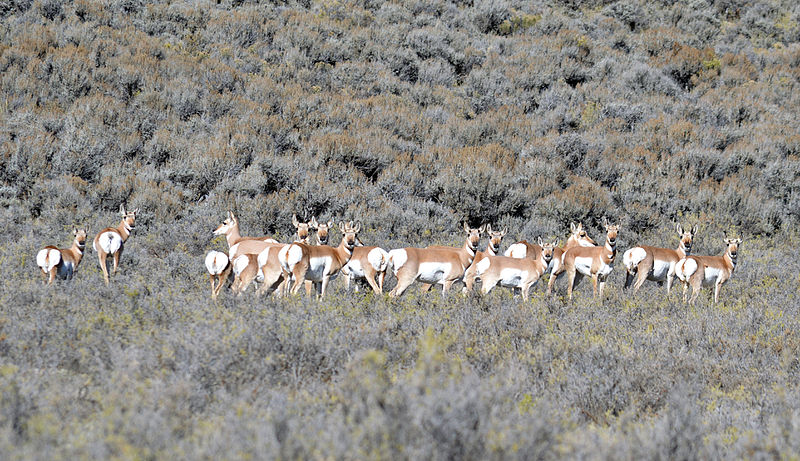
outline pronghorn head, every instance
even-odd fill
[[[213,235],[226,235],[233,229],[238,227],[238,220],[230,210],[228,216],[217,229],[213,231]]]
[[[87,233],[85,229],[77,229],[77,227],[74,231],[75,238],[74,242],[80,250],[84,250],[87,238]]]
[[[292,223],[297,230],[297,242],[304,242],[308,243],[310,236],[310,232],[315,229],[316,220],[313,216],[311,221],[307,223],[298,221],[296,214],[293,217]]]
[[[612,249],[615,248],[617,242],[617,238],[620,226],[619,224],[610,224],[605,217],[603,220],[603,225],[607,233],[607,237],[606,238],[607,242]]]
[[[327,245],[329,241],[329,232],[335,225],[334,221],[331,220],[326,223],[317,223],[316,219],[312,217],[311,226],[318,232],[316,233],[318,244],[321,245]]]
[[[135,221],[136,215],[139,211],[138,207],[132,211],[126,211],[124,204],[121,204],[119,213],[122,217],[123,224],[126,230],[129,232],[135,229]]]
[[[479,228],[470,228],[468,224],[464,221],[464,229],[467,234],[467,244],[472,252],[477,251],[478,246],[480,242],[480,235],[486,231],[486,225],[484,225]]]
[[[349,251],[353,250],[357,243],[357,235],[360,229],[360,224],[358,221],[354,226],[353,221],[347,222],[349,223],[340,222],[339,227],[343,235],[342,240],[342,245]],[[331,225],[332,228],[332,222]]]
[[[553,257],[555,247],[557,246],[557,241],[549,242],[543,242],[542,238],[538,236],[538,243],[541,248],[542,246],[542,257],[545,263],[549,264]]]
[[[492,230],[490,223],[486,228],[486,232],[489,237],[489,242],[487,250],[490,250],[496,254],[499,254],[501,242],[503,237],[506,234],[507,230],[505,227],[502,231],[496,231]]]
[[[676,224],[676,230],[680,239],[680,247],[686,255],[690,254],[694,238],[697,232],[697,223],[688,231],[684,230],[681,224]]]
[[[726,254],[728,254],[731,260],[735,262],[738,254],[738,247],[742,242],[742,238],[737,238],[733,239],[728,237],[726,232],[724,236],[724,241],[727,245]]]
[[[597,245],[595,241],[589,237],[583,226],[581,222],[575,223],[574,222],[570,224],[571,228],[571,234],[567,241],[572,241],[576,243],[580,246],[587,247],[595,246]]]

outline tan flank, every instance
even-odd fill
[[[667,293],[669,293],[675,276],[675,267],[678,261],[688,256],[691,251],[693,240],[697,232],[697,225],[686,232],[681,225],[677,223],[676,228],[679,239],[678,249],[672,249],[647,246],[639,246],[628,249],[623,255],[623,264],[626,269],[626,280],[624,288],[628,289],[633,282],[634,295],[646,280],[655,281],[660,283],[667,282]]]
[[[684,283],[683,295],[686,302],[688,288],[690,284],[693,290],[690,302],[694,304],[703,286],[714,286],[714,302],[718,303],[721,286],[729,280],[733,273],[737,264],[738,248],[742,241],[742,238],[730,239],[725,235],[724,239],[726,250],[722,256],[688,256],[677,263],[675,271],[678,278]]]

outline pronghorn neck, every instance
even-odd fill
[[[474,259],[476,251],[471,242],[469,237],[468,237],[463,248],[469,257],[470,262]]]
[[[497,248],[493,245],[491,241],[490,241],[488,247],[487,245],[486,254],[491,256],[495,256],[497,255],[499,251],[499,247]]]
[[[226,238],[229,248],[236,244],[242,239],[239,228],[238,222],[235,222],[230,228],[226,234]]]
[[[726,250],[723,258],[730,267],[731,271],[732,272],[735,268],[737,263],[738,253],[735,255],[731,254],[729,248],[726,248]]]
[[[117,228],[117,230],[121,237],[123,242],[127,240],[131,233],[132,227],[126,222],[125,218],[123,218],[120,224]]]

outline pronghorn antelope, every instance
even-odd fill
[[[394,249],[390,251],[390,263],[397,278],[397,284],[389,295],[395,297],[399,296],[417,279],[425,284],[441,283],[445,294],[453,283],[463,278],[466,270],[472,262],[480,241],[481,229],[471,228],[464,222],[464,229],[467,234],[466,242],[462,248],[440,247]]]
[[[742,238],[732,239],[728,238],[726,233],[724,240],[726,247],[725,253],[721,256],[697,256],[691,255],[677,262],[675,272],[678,279],[684,283],[683,296],[686,303],[688,286],[691,285],[693,290],[690,302],[694,304],[703,286],[714,286],[714,302],[718,303],[720,288],[732,275],[736,266],[738,253],[738,246],[742,243]]]
[[[357,280],[365,279],[376,294],[382,293],[384,281],[389,262],[389,253],[381,248],[374,246],[357,246],[353,249],[351,258],[341,270],[346,277],[346,289],[350,289],[351,283],[354,283],[354,289],[358,292],[358,287]]]
[[[213,250],[208,252],[205,259],[205,265],[209,273],[211,286],[212,298],[216,298],[220,291],[231,270],[231,265],[228,256],[222,252]]]
[[[228,216],[218,228],[212,232],[215,235],[225,235],[229,248],[229,252],[228,256],[232,261],[238,254],[257,254],[265,248],[268,243],[278,243],[276,240],[268,237],[242,237],[240,233],[238,220],[230,210]]]
[[[331,220],[326,223],[318,223],[313,216],[312,218],[311,224],[316,231],[316,235],[315,239],[317,245],[328,245],[329,239],[329,233],[331,229],[335,226],[335,223]]]
[[[126,211],[124,205],[121,205],[119,211],[122,218],[121,222],[117,228],[106,228],[99,232],[94,239],[93,244],[93,248],[98,254],[99,261],[104,277],[107,286],[109,282],[109,278],[108,269],[106,265],[107,256],[112,254],[113,260],[113,275],[116,275],[118,268],[120,256],[123,251],[125,243],[134,229],[136,215],[139,211],[138,208],[132,211]]]
[[[287,252],[290,244],[275,244],[267,247],[258,254],[258,264],[263,276],[263,284],[256,293],[260,295],[270,291],[277,294],[287,294],[291,284],[291,273],[286,264]],[[308,223],[299,222],[295,215],[292,222],[298,231],[294,243],[310,243],[311,238],[309,230],[317,230],[316,239],[318,243],[321,239],[328,242],[328,231],[333,224],[332,222],[318,224],[314,216]]]
[[[47,284],[52,284],[53,280],[57,277],[61,279],[71,279],[82,258],[88,233],[83,229],[75,229],[74,234],[75,238],[71,247],[64,249],[60,249],[55,246],[48,246],[38,252],[36,257],[37,265],[41,268]]]
[[[616,254],[616,245],[620,224],[610,225],[604,217],[603,224],[607,234],[604,246],[586,247],[574,247],[569,249],[563,254],[562,261],[563,266],[568,275],[568,296],[571,301],[574,288],[584,276],[592,276],[594,295],[598,296],[598,283],[600,298],[602,296],[607,277],[612,270]]]
[[[677,249],[673,249],[644,246],[633,247],[623,253],[623,264],[626,269],[626,279],[624,288],[629,288],[633,282],[634,295],[646,280],[656,281],[660,284],[666,281],[667,294],[669,293],[675,276],[675,267],[679,260],[686,258],[690,254],[693,240],[697,232],[697,225],[686,232],[680,224],[676,224],[676,228],[680,241]]]
[[[591,247],[596,246],[596,242],[588,236],[581,223],[570,223],[570,235],[565,243],[562,247],[554,247],[553,256],[545,272],[550,272],[551,276],[546,290],[547,294],[551,293],[556,281],[564,272],[562,264],[562,259],[564,252],[573,247]],[[541,245],[528,243],[524,240],[510,246],[503,255],[509,257],[539,259],[542,249]]]
[[[507,233],[507,229],[505,228],[501,231],[496,231],[492,229],[490,224],[488,224],[485,230],[489,239],[486,250],[484,251],[477,252],[472,263],[465,272],[464,279],[464,291],[467,292],[471,291],[475,282],[478,277],[476,264],[478,263],[487,256],[495,256],[499,254],[503,236]]]
[[[286,252],[286,267],[295,279],[291,290],[292,294],[296,294],[305,281],[320,282],[320,297],[324,297],[328,283],[331,277],[335,276],[350,259],[357,240],[357,234],[360,229],[360,222],[353,225],[352,221],[346,224],[340,222],[339,227],[343,235],[340,245],[335,248],[325,245],[314,246],[298,242],[290,244]],[[310,295],[310,286],[306,284],[306,292]]]
[[[498,282],[501,286],[521,289],[523,301],[527,301],[529,289],[534,285],[545,272],[553,256],[553,251],[556,243],[545,243],[539,238],[538,243],[541,248],[538,259],[526,258],[515,258],[504,256],[487,256],[472,265],[476,267],[476,275],[481,278],[482,283],[481,292],[486,295]]]
[[[235,257],[231,263],[234,276],[234,281],[231,287],[232,294],[241,295],[247,288],[251,282],[255,281],[261,283],[264,278],[263,273],[258,264],[258,255],[252,254],[241,254]]]

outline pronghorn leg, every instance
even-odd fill
[[[567,288],[568,292],[568,298],[571,302],[575,283],[577,275],[576,271],[573,267],[567,270],[568,284]]]
[[[106,262],[108,254],[100,248],[98,254],[99,263],[104,276],[105,284],[108,285],[109,283],[109,277],[108,270]]]
[[[427,292],[431,290],[432,286],[432,284],[424,283],[422,284],[421,285],[421,291],[423,292]]]
[[[211,290],[212,298],[216,298],[215,278],[215,275],[209,274],[210,282],[211,286]]]
[[[57,274],[57,267],[53,267],[49,272],[49,279],[47,282],[48,285],[52,284]]]
[[[222,288],[229,278],[229,276],[232,271],[232,266],[233,265],[229,264],[218,277],[218,284],[216,290],[216,295],[218,295]]]
[[[443,292],[442,290],[443,295],[445,295],[453,284],[455,282],[451,280],[446,280],[442,282],[443,288]]]
[[[376,281],[375,282],[376,273],[375,269],[371,265],[367,265],[364,269],[365,275],[367,282],[373,290],[375,294],[379,294],[383,291]]]
[[[482,281],[480,292],[484,295],[488,294],[496,285],[499,280],[497,277],[489,277],[483,276]]]
[[[119,262],[123,249],[121,246],[118,251],[113,254],[113,275],[116,275],[118,268]]]
[[[649,268],[639,266],[637,270],[637,278],[633,288],[635,295],[639,290],[646,280],[649,272]]]
[[[325,294],[328,283],[330,278],[331,277],[327,275],[323,275],[321,283],[320,281],[320,291],[319,298],[323,298]]]
[[[602,300],[604,288],[606,283],[606,277],[604,276],[602,277],[600,277],[598,281],[599,283],[599,295],[601,299]]]
[[[718,303],[718,299],[720,290],[722,285],[722,284],[718,282],[715,284],[714,293],[714,302],[715,304]]]
[[[401,296],[406,289],[414,282],[415,278],[413,275],[408,275],[405,273],[398,272],[396,275],[397,277],[397,284],[394,289],[390,293],[390,297],[397,297]]]
[[[626,276],[625,285],[624,283],[623,289],[627,290],[631,285],[637,273],[626,270]]]
[[[683,285],[683,302],[686,303],[688,302],[688,288],[689,284],[688,281],[682,281]]]
[[[697,298],[699,295],[702,288],[702,280],[698,280],[697,282],[693,281],[692,280],[692,285],[693,291],[691,297],[689,301],[692,305],[695,303]]]
[[[666,284],[667,294],[669,294],[674,281],[674,274],[672,274],[668,273],[667,276]]]
[[[383,292],[383,288],[386,274],[386,271],[381,271],[378,275],[378,280],[379,294]]]
[[[310,297],[312,292],[315,287],[314,282],[306,280],[304,284],[307,297]]]
[[[553,289],[558,278],[564,273],[564,269],[562,264],[555,262],[548,283],[546,294],[549,295],[552,293]]]

